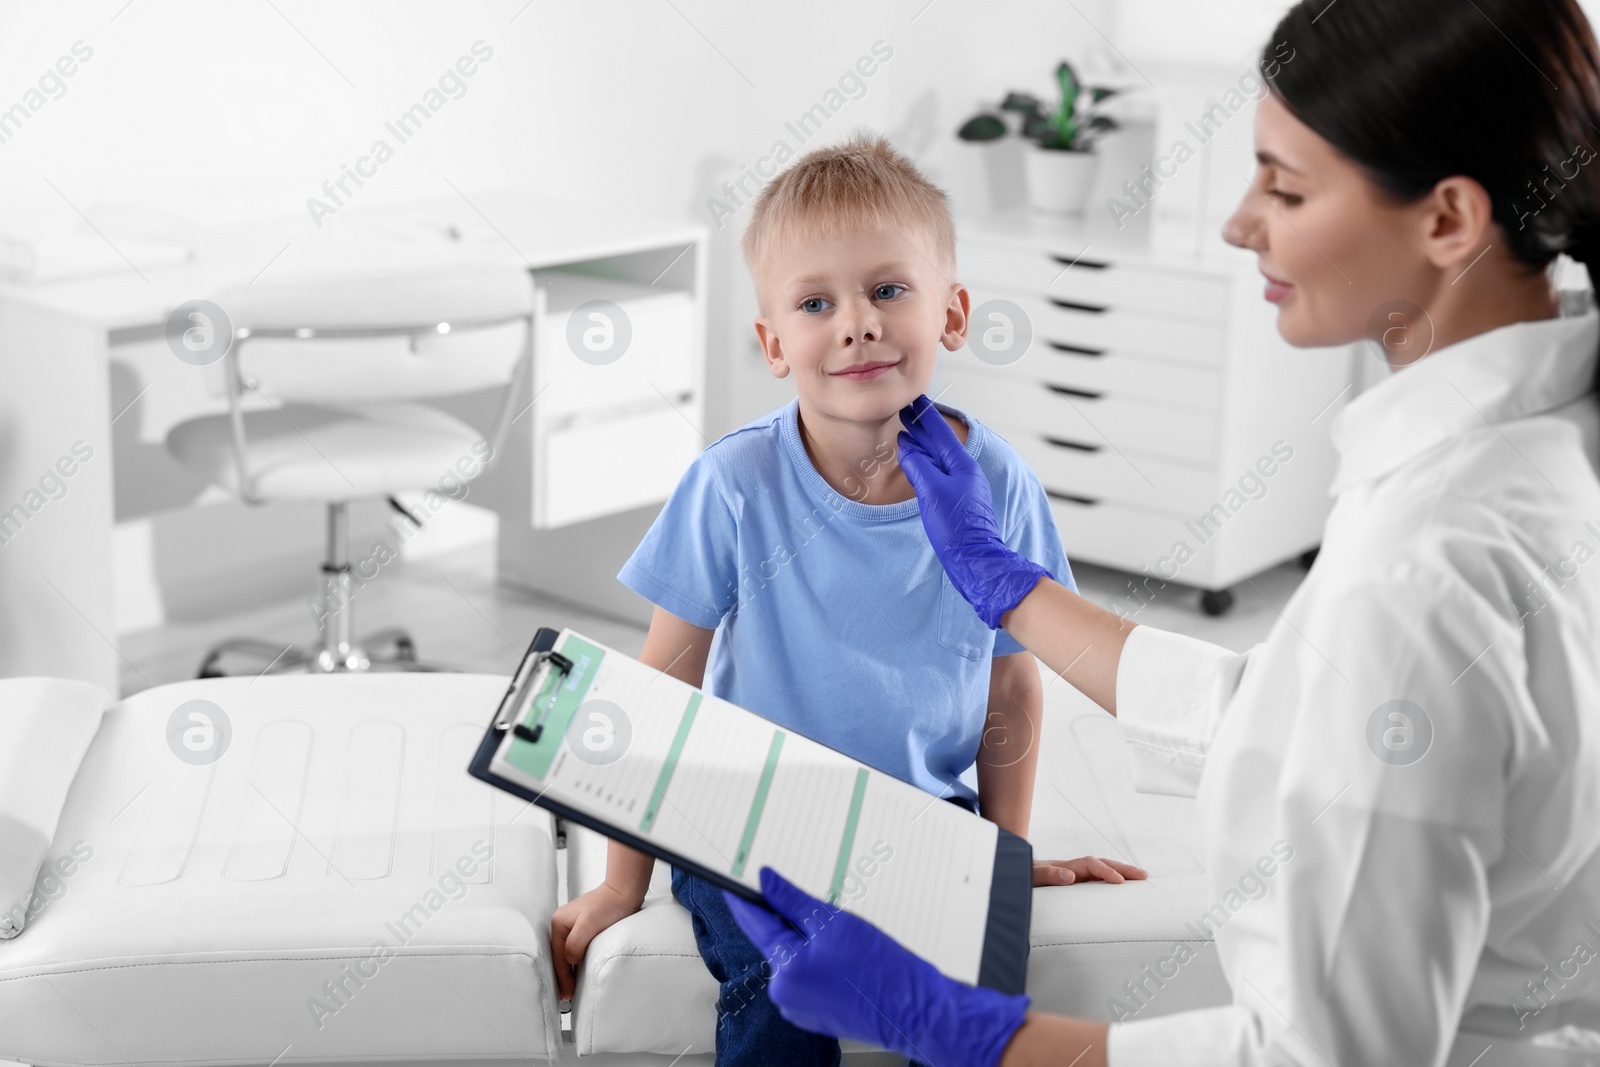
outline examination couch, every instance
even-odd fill
[[[658,862],[645,908],[593,940],[565,1028],[547,950],[548,919],[557,904],[603,878],[605,840],[469,778],[464,768],[506,684],[503,676],[373,674],[210,679],[156,687],[116,703],[85,683],[37,679],[0,680],[0,889],[6,892],[0,939],[0,1057],[35,1065],[258,1064],[568,1058],[595,1053],[711,1051],[716,989],[695,948],[688,914],[671,899],[666,866]],[[1103,1017],[1142,1017],[1228,1001],[1230,994],[1199,918],[1206,910],[1192,801],[1137,794],[1115,722],[1059,683],[1049,686],[1031,838],[1041,858],[1096,854],[1136,862],[1151,871],[1149,882],[1035,889],[1028,987],[1038,1008]],[[1180,941],[1193,950],[1174,963]]]

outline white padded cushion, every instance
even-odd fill
[[[257,498],[264,500],[339,501],[388,495],[402,490],[436,488],[443,479],[463,480],[458,462],[467,460],[467,470],[480,471],[484,439],[473,427],[435,408],[418,404],[394,403],[335,409],[284,404],[280,410],[248,412],[245,416],[247,467]],[[172,428],[167,437],[167,449],[183,464],[215,484],[240,493],[228,415],[215,415],[190,419]]]
[[[705,1052],[714,1050],[717,985],[697,950],[689,914],[672,896],[670,865],[657,859],[642,910],[595,936],[581,965],[572,1007],[573,1040],[578,1054],[648,1052],[677,1055],[687,1050]],[[581,826],[566,825],[569,898],[590,890],[604,881],[608,839]]]
[[[1199,856],[1197,815],[1193,800],[1135,793],[1129,759],[1115,721],[1065,684],[1046,680],[1045,727],[1030,823],[1037,858],[1054,859],[1093,854],[1135,863],[1150,872],[1148,881],[1114,886],[1096,883],[1034,890],[1027,989],[1037,1010],[1111,1020],[1116,996],[1139,1018],[1230,1002],[1232,997],[1209,937],[1198,937],[1184,925],[1199,918],[1208,906]],[[601,1052],[706,1052],[714,1048],[716,986],[695,946],[689,914],[670,897],[669,867],[658,860],[644,909],[594,938],[580,970],[572,1011],[573,1036],[579,1055]],[[606,839],[579,827],[568,826],[568,894],[577,895],[604,879]],[[1179,941],[1189,942],[1195,956],[1180,965],[1164,963]],[[1150,992],[1136,1002],[1123,985],[1142,982]],[[1162,979],[1159,989],[1145,972],[1146,964]],[[847,1041],[846,1052],[865,1047]]]
[[[53,880],[35,887],[69,789],[110,700],[109,694],[87,682],[54,678],[0,679],[0,938],[14,938],[24,927],[30,914],[42,909]]]
[[[560,1050],[560,1023],[548,950],[548,924],[556,896],[553,827],[547,814],[471,778],[464,769],[508,680],[493,676],[375,674],[214,679],[151,688],[110,708],[73,785],[51,852],[82,860],[22,937],[0,944],[0,1057],[32,1064],[211,1064],[371,1060],[554,1057]],[[220,760],[202,767],[179,760],[167,743],[168,720],[179,706],[197,698],[215,703],[231,722],[232,742]],[[347,994],[335,1000],[324,983],[340,982]],[[488,864],[458,864],[489,849]],[[359,986],[346,968],[370,974]]]

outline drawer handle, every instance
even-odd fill
[[[1046,340],[1046,344],[1059,351],[1080,355],[1098,357],[1106,354],[1107,349],[1089,347],[1054,341]]]
[[[1097,305],[1071,301],[1059,298],[1051,297],[1050,302],[1058,307],[1069,310],[1098,314],[1103,313],[1109,309],[1109,305]]]
[[[1102,446],[1087,444],[1043,435],[1043,440],[1048,444],[1058,447],[1093,453],[1100,451]]]
[[[1098,261],[1081,257],[1071,258],[1059,255],[1051,254],[1050,258],[1057,263],[1069,266],[1075,266],[1098,270],[1106,269],[1110,264],[1106,261]]]
[[[1091,498],[1049,489],[1045,489],[1047,497],[1071,503],[1088,506],[1095,506],[1100,502],[1098,498]]]
[[[1100,399],[1104,393],[1073,388],[1045,382],[1046,389],[1056,394],[1094,400]]]

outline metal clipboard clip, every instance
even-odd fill
[[[532,728],[517,722],[513,728],[511,721],[517,710],[523,706],[529,694],[538,692],[548,677],[548,667],[557,670],[564,676],[572,670],[573,662],[567,657],[554,650],[530,653],[521,664],[496,713],[492,725],[495,730],[503,732],[510,727],[515,736],[531,742],[538,742],[554,697],[540,712]]]

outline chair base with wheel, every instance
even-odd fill
[[[317,673],[380,670],[417,671],[446,671],[454,669],[418,660],[414,640],[406,630],[392,627],[371,633],[358,641],[351,640],[351,574],[348,560],[347,503],[328,505],[328,554],[323,566],[321,642],[314,646],[279,645],[259,638],[233,638],[214,645],[207,652],[198,673],[199,678],[222,677],[230,673],[221,666],[226,658],[244,659],[251,664],[250,673],[258,674],[306,671]]]

